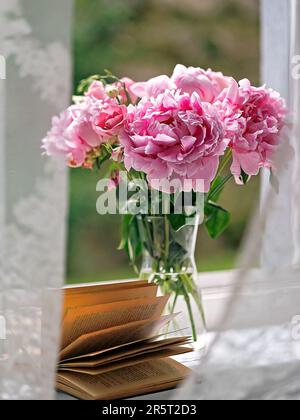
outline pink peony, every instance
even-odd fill
[[[43,148],[46,155],[56,157],[63,157],[69,166],[76,167],[82,166],[86,158],[86,155],[90,148],[86,143],[80,140],[79,136],[74,136],[74,125],[76,125],[74,118],[72,107],[70,107],[58,117],[54,117],[52,121],[52,127],[43,141]]]
[[[280,136],[285,123],[287,113],[287,109],[284,101],[277,92],[263,87],[257,88],[252,86],[248,80],[242,80],[239,85],[233,80],[230,87],[221,94],[216,104],[219,110],[225,125],[227,134],[233,153],[233,161],[231,169],[232,173],[236,178],[239,183],[242,170],[250,176],[257,175],[261,167],[270,168],[274,167],[274,154],[278,149],[280,142]]]
[[[224,89],[228,87],[232,79],[226,77],[221,73],[216,73],[211,70],[210,69],[206,71],[200,68],[189,67],[189,68],[182,65],[177,65],[174,70],[171,80],[181,91],[187,93],[191,95],[195,92],[200,96],[201,100],[207,102],[212,103]]]
[[[89,87],[89,88],[85,95],[87,97],[98,100],[104,100],[108,99],[104,84],[100,81],[94,81]]]
[[[141,101],[137,107],[129,107],[127,122],[123,131],[120,136],[120,142],[124,147],[124,160],[127,171],[133,168],[146,174],[149,182],[155,189],[157,180],[173,180],[177,179],[182,182],[187,179],[192,181],[193,189],[196,189],[196,180],[204,180],[204,191],[208,192],[212,181],[216,175],[219,163],[219,158],[224,152],[227,145],[224,139],[224,133],[222,124],[214,107],[207,103],[202,103],[198,94],[194,93],[191,97],[187,94],[182,94],[178,91],[168,91],[155,98]]]
[[[70,107],[58,117],[55,117],[52,122],[52,127],[47,136],[43,141],[43,147],[47,155],[52,156],[63,156],[67,162],[69,166],[75,167],[86,166],[90,167],[93,162],[93,152],[101,146],[101,144],[115,139],[123,126],[124,120],[126,116],[126,107],[117,104],[117,102],[112,100],[103,101],[86,97],[77,104]]]
[[[78,138],[81,142],[85,144],[91,148],[95,148],[101,145],[104,141],[103,137],[96,133],[96,132],[93,128],[93,118],[95,110],[99,111],[104,105],[103,101],[98,101],[87,98],[86,99],[70,108],[72,111],[74,122],[72,126],[72,131],[71,135],[73,139]]]
[[[226,77],[221,73],[214,72],[210,69],[206,71],[200,68],[189,67],[189,68],[182,65],[177,65],[174,70],[172,77],[165,76],[161,76],[151,79],[147,82],[137,83],[132,86],[133,92],[139,97],[156,97],[167,90],[180,89],[182,93],[187,93],[191,95],[195,92],[199,95],[201,100],[205,102],[213,103],[214,101],[223,90],[228,87],[232,79]]]
[[[131,87],[132,92],[139,98],[147,98],[156,97],[160,94],[168,90],[176,89],[176,85],[171,81],[169,77],[165,75],[162,75],[151,79],[146,82],[141,82],[133,84]]]
[[[101,138],[105,141],[109,140],[118,135],[120,131],[123,127],[127,112],[126,106],[117,104],[114,100],[104,103],[95,104],[93,108],[92,115],[92,123],[93,129],[99,136]]]

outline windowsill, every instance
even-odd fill
[[[204,309],[206,314],[208,331],[213,332],[222,329],[244,329],[264,325],[278,325],[290,323],[296,314],[300,313],[299,305],[300,297],[300,284],[298,280],[300,276],[299,269],[291,270],[284,269],[280,270],[278,268],[273,270],[261,269],[251,269],[243,275],[237,270],[199,274],[199,286],[202,292]],[[230,305],[234,305],[234,316],[229,319],[227,325],[224,325],[224,317],[228,312]],[[289,301],[289,304],[283,304],[283,298],[285,303]],[[268,307],[265,306],[268,301]],[[239,284],[242,286],[238,289]]]

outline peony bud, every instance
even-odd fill
[[[106,92],[109,97],[113,99],[117,98],[119,94],[119,90],[118,87],[117,87],[113,85],[107,85],[105,89]]]

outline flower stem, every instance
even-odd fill
[[[187,286],[189,292],[193,298],[195,302],[201,317],[203,324],[203,325],[206,330],[206,319],[204,310],[202,302],[201,295],[199,295],[199,292],[197,286],[194,281],[192,277],[187,274],[183,274],[181,277],[184,282]]]
[[[175,311],[176,304],[177,304],[179,294],[178,296],[177,292],[174,298],[174,300],[172,306],[170,310],[170,314],[171,314],[173,315]]]
[[[196,343],[197,340],[197,336],[196,325],[194,319],[193,312],[190,299],[189,294],[186,290],[185,287],[183,287],[184,291],[184,298],[187,306],[191,324],[192,329],[193,339]]]
[[[200,313],[204,328],[206,330],[207,325],[206,322],[206,318],[205,313],[201,299],[201,294],[200,297],[197,290],[196,290],[191,293],[194,300]]]
[[[169,311],[170,315],[174,315],[175,310],[179,295],[176,293],[174,297],[174,299],[173,304],[169,306]],[[167,327],[166,334],[168,334],[170,329],[170,322],[169,325]],[[173,322],[176,330],[176,320],[174,318]]]
[[[169,223],[168,216],[166,215],[164,216],[165,234],[165,248],[164,252],[165,260],[165,270],[167,270],[168,261],[169,257],[170,238]]]

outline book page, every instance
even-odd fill
[[[126,343],[115,347],[113,348],[106,349],[92,353],[83,355],[84,356],[79,356],[72,358],[65,359],[59,362],[57,366],[61,366],[63,364],[74,362],[84,362],[89,361],[98,360],[98,358],[107,353],[108,354],[111,352],[117,351],[121,351],[123,349],[130,348],[136,344],[142,343],[146,343],[150,340],[148,339],[144,339],[134,342]],[[151,340],[151,341],[158,340],[162,336],[165,334],[162,334],[149,339]]]
[[[106,400],[126,398],[134,396],[141,395],[158,390],[167,389],[174,386],[180,382],[190,373],[189,369],[171,359],[161,359],[142,363],[95,376],[73,373],[58,373],[58,389],[62,389],[74,396],[74,389],[78,396],[82,395],[82,398],[88,398],[96,400]]]
[[[130,357],[134,355],[148,352],[158,348],[162,349],[162,348],[166,347],[190,344],[190,337],[178,337],[162,340],[144,340],[130,343],[125,346],[120,346],[107,350],[101,352],[94,353],[90,355],[86,355],[81,358],[76,358],[63,361],[59,364],[59,368],[62,367],[95,367]]]
[[[132,300],[81,308],[82,307],[68,310],[63,323],[63,327],[62,348],[65,348],[78,338],[86,334],[117,326],[123,325],[132,322],[151,319],[160,317],[169,299],[169,295],[160,297]]]
[[[64,290],[64,314],[66,314],[69,309],[81,307],[124,301],[134,299],[138,299],[157,296],[158,288],[156,285],[147,283],[141,287],[131,285],[131,287],[115,288],[103,286],[97,286],[85,287],[82,292],[77,292],[79,291],[69,293],[68,290]]]
[[[127,324],[110,328],[84,335],[80,337],[63,350],[60,352],[60,361],[67,359],[86,355],[108,349],[111,349],[124,344],[128,344],[142,340],[145,340],[151,338],[175,317],[171,315],[166,316],[158,319],[154,319],[134,322]]]
[[[74,367],[64,367],[59,369],[59,372],[68,372],[80,373],[95,376],[115,370],[154,360],[157,359],[169,358],[170,357],[193,352],[193,349],[189,347],[177,346],[179,347],[168,347],[160,349],[153,350],[136,356],[132,356],[127,358],[121,358],[120,361],[109,363],[99,367],[92,368]]]
[[[103,292],[105,291],[124,290],[130,288],[137,288],[148,287],[150,283],[144,280],[136,280],[138,281],[110,282],[107,283],[103,282],[95,284],[96,283],[90,283],[77,285],[65,286],[63,290],[64,290],[67,295],[75,294],[90,293],[97,292],[100,287]]]
[[[69,385],[71,384],[66,385],[61,378],[61,380],[57,379],[56,388],[58,392],[60,392],[71,395],[73,397],[80,400],[93,400],[93,399],[90,395],[86,393],[82,390],[73,386]]]

